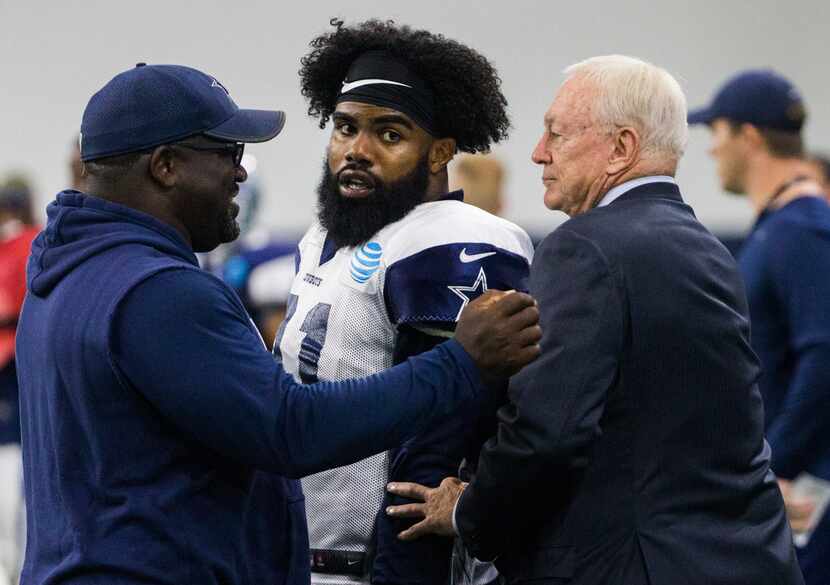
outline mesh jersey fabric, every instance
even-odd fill
[[[514,288],[526,278],[532,256],[532,244],[524,231],[511,223],[459,201],[444,200],[420,204],[404,218],[384,227],[363,245],[332,250],[325,230],[317,223],[312,225],[299,244],[297,270],[291,289],[286,318],[278,334],[274,352],[298,381],[334,380],[367,375],[391,367],[398,326],[404,323],[426,326],[453,325],[465,304],[489,288]],[[388,451],[353,464],[305,477],[301,482],[305,496],[311,548],[368,552],[374,531],[375,518],[383,500],[390,460]],[[312,582],[321,585],[343,585],[367,582],[358,577],[312,573]]]

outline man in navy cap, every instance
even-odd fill
[[[22,584],[241,584],[308,583],[309,563],[302,493],[293,478],[356,460],[391,447],[460,406],[493,399],[480,389],[479,374],[503,375],[520,367],[538,354],[538,314],[529,295],[493,293],[466,308],[455,340],[372,378],[306,386],[294,382],[268,352],[237,296],[219,279],[199,269],[194,252],[207,251],[238,236],[234,198],[247,175],[240,165],[244,143],[270,140],[282,130],[282,112],[239,109],[218,80],[186,66],[140,65],[115,77],[89,100],[81,126],[81,155],[87,175],[86,192],[62,191],[48,209],[48,225],[35,241],[28,269],[28,292],[17,333],[28,535]],[[245,535],[258,514],[257,487],[262,476],[268,476],[270,504],[280,512],[270,528],[273,545],[266,557],[252,556]]]
[[[738,257],[746,285],[752,323],[752,344],[765,369],[759,385],[764,399],[766,436],[772,448],[771,467],[778,477],[795,537],[799,559],[807,585],[826,585],[830,580],[830,514],[813,520],[815,502],[795,495],[791,481],[801,475],[830,480],[830,211],[804,157],[801,130],[806,117],[803,99],[791,82],[772,70],[749,70],[734,76],[721,87],[710,106],[689,113],[689,122],[707,124],[712,132],[711,154],[716,161],[722,186],[728,192],[747,195],[757,218]]]

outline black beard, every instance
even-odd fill
[[[221,226],[220,243],[228,243],[234,241],[240,236],[241,230],[240,225],[236,219],[238,211],[237,204],[233,204],[228,206],[227,214]]]
[[[232,217],[222,226],[221,243],[229,243],[235,241],[239,237],[241,232],[239,224]]]
[[[393,183],[385,184],[375,177],[375,190],[368,196],[361,199],[350,199],[341,195],[337,176],[332,174],[327,161],[324,161],[322,177],[317,189],[318,195],[318,218],[338,248],[354,246],[367,241],[382,228],[402,218],[416,206],[423,202],[428,184],[429,170],[427,157],[423,157],[412,172]],[[367,170],[359,166],[351,166],[346,168]]]

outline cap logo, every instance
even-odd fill
[[[216,87],[221,88],[228,96],[230,92],[226,89],[224,85],[223,85],[215,79],[212,78],[211,88],[212,87]]]
[[[345,81],[342,83],[341,94],[344,94],[352,90],[363,86],[370,85],[385,84],[406,87],[411,89],[412,86],[403,83],[382,79],[363,79],[352,82],[347,82]]]

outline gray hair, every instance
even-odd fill
[[[640,132],[644,153],[678,159],[682,156],[688,139],[687,106],[685,95],[676,79],[664,69],[635,58],[619,55],[610,55],[591,58],[567,67],[563,73],[569,78],[580,77],[596,85],[600,92],[592,108],[596,123],[621,126],[632,126]]]

